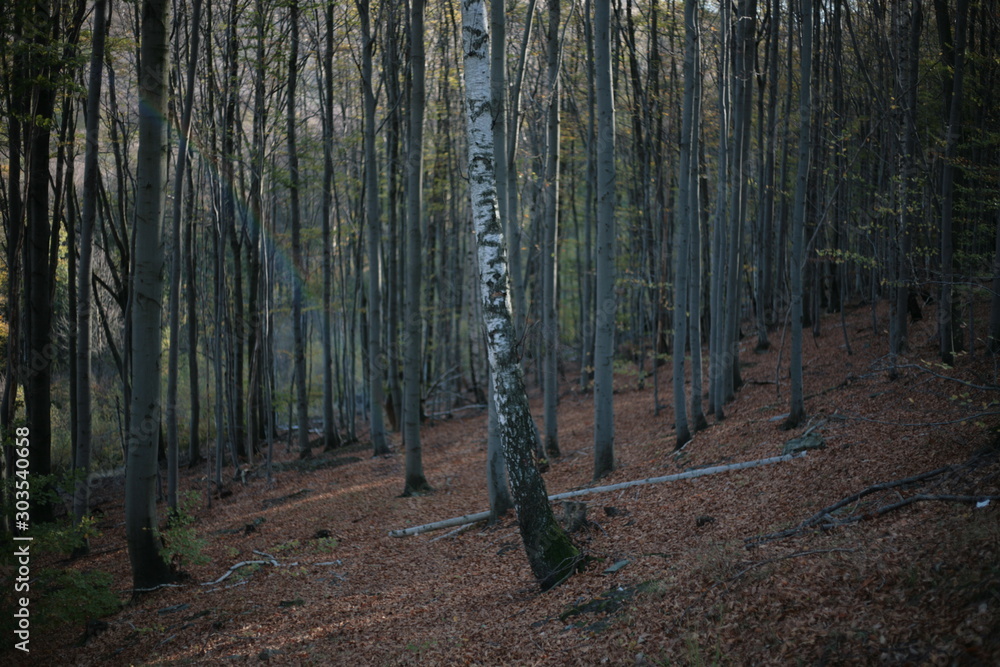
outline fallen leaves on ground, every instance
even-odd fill
[[[934,365],[934,324],[925,319],[910,328],[911,351],[897,381],[888,379],[884,334],[870,330],[871,312],[867,306],[850,314],[845,327],[855,354],[846,355],[839,317],[825,318],[821,336],[804,344],[807,422],[793,432],[780,429],[788,405],[787,348],[754,355],[752,339],[741,342],[743,386],[725,407],[726,419],[712,424],[675,456],[671,409],[654,414],[651,376],[640,391],[636,369],[618,375],[615,402],[617,468],[605,484],[778,455],[787,440],[813,429],[827,444],[803,458],[764,467],[583,497],[590,523],[573,536],[591,559],[584,571],[548,593],[539,593],[523,555],[514,515],[440,539],[442,532],[392,539],[387,531],[488,509],[485,487],[486,416],[468,410],[423,428],[424,466],[435,493],[404,499],[402,453],[371,459],[362,446],[323,455],[342,465],[299,465],[283,443],[276,452],[284,466],[270,485],[260,478],[230,485],[233,494],[197,511],[196,531],[208,541],[209,564],[187,566],[184,585],[162,589],[130,603],[81,646],[84,626],[38,631],[32,637],[30,662],[49,665],[262,663],[370,665],[921,664],[997,664],[1000,659],[1000,502],[983,507],[953,502],[918,503],[847,525],[816,529],[748,548],[746,539],[796,526],[821,509],[870,486],[950,465],[956,468],[925,485],[870,494],[842,511],[861,515],[915,493],[980,495],[1000,493],[996,375],[993,358],[965,355],[950,369]],[[568,377],[559,409],[561,456],[544,476],[550,494],[592,485],[592,395],[575,392]],[[103,506],[102,537],[92,543],[93,556],[46,565],[110,572],[124,601],[130,581],[120,498]],[[658,369],[659,403],[671,407],[669,364]],[[183,490],[205,490],[204,471],[184,477]],[[240,561],[260,561],[206,587]]]

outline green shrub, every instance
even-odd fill
[[[193,525],[195,518],[193,513],[200,501],[198,491],[188,491],[179,498],[178,509],[169,511],[167,526],[162,532],[164,547],[161,551],[161,555],[167,564],[179,569],[185,564],[204,565],[210,562],[209,557],[203,552],[208,543],[206,539],[199,537]]]

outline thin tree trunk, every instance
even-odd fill
[[[188,160],[188,146],[200,34],[201,0],[193,0],[190,38],[177,161],[174,177],[171,233],[172,237],[170,270],[169,321],[169,339],[166,410],[168,474],[167,493],[169,507],[176,511],[178,507],[177,489],[178,483],[178,458],[179,452],[177,416],[180,320],[181,242],[181,211],[184,204],[184,181]],[[179,34],[177,39],[176,58],[180,59]],[[190,349],[189,354],[196,354],[196,349]]]
[[[104,46],[107,33],[107,0],[96,0],[94,8],[93,38],[86,112],[86,149],[84,158],[83,203],[80,227],[77,297],[77,353],[76,364],[77,440],[75,464],[78,475],[74,495],[73,518],[77,526],[89,510],[89,479],[92,444],[91,344],[92,338],[92,320],[91,316],[92,282],[93,234],[97,208],[99,172],[98,168],[100,103],[102,81]],[[75,551],[74,555],[83,555],[89,551],[89,541]]]
[[[165,166],[167,151],[165,125],[162,121],[167,109],[167,78],[169,9],[166,0],[143,0],[140,72],[139,139],[136,180],[135,263],[132,316],[132,416],[129,434],[126,480],[125,523],[134,589],[149,588],[169,581],[172,575],[160,554],[161,545],[157,529],[155,489],[161,404],[160,395],[161,313],[164,253],[161,230],[166,184]]]
[[[296,135],[296,92],[298,72],[299,42],[299,0],[290,0],[291,39],[288,70],[288,91],[287,124],[291,229],[292,271],[292,297],[293,351],[298,432],[298,444],[301,458],[311,458],[311,448],[309,440],[308,400],[305,355],[305,337],[303,317],[303,283],[306,274],[301,243],[300,182]]]
[[[694,216],[697,209],[691,205],[698,192],[692,188],[692,160],[698,161],[693,140],[695,134],[694,101],[696,93],[697,23],[697,0],[685,0],[684,11],[685,39],[684,62],[684,91],[680,145],[680,160],[678,178],[678,202],[679,214],[674,216],[675,223],[674,248],[673,353],[672,357],[675,430],[676,435],[675,449],[680,449],[691,439],[691,433],[687,416],[685,382],[685,359],[689,326],[688,300],[689,296],[688,279],[691,265],[689,243],[691,226],[700,223]],[[692,348],[700,341],[691,341]],[[713,320],[713,326],[719,325]]]
[[[334,173],[333,150],[333,93],[334,9],[335,3],[331,0],[324,6],[326,39],[323,57],[324,90],[323,121],[323,143],[324,165],[322,205],[322,329],[323,401],[323,444],[325,451],[340,446],[339,434],[334,415],[333,361],[332,338],[332,249],[331,216]]]
[[[502,0],[492,0],[490,5],[491,17],[491,100],[494,117],[493,123],[494,157],[500,223],[509,227],[509,201],[508,192],[506,118],[506,8]],[[492,377],[487,382],[488,421],[487,452],[487,483],[491,516],[494,521],[514,506],[510,493],[505,461],[499,433],[499,424],[493,392]],[[511,253],[508,234],[508,258]]]
[[[597,131],[596,142],[591,142],[591,150],[597,152],[597,222],[596,301],[597,305],[594,353],[595,381],[594,404],[594,479],[602,478],[615,468],[614,447],[613,376],[614,334],[616,317],[615,282],[615,223],[614,219],[616,187],[615,158],[615,119],[612,81],[610,0],[595,0],[594,53],[595,94],[597,109]]]
[[[408,185],[408,200],[406,222],[406,242],[404,320],[403,436],[405,444],[405,475],[404,496],[418,495],[432,490],[424,475],[420,434],[421,404],[421,379],[420,375],[422,346],[421,289],[421,236],[423,192],[423,129],[425,100],[424,23],[425,0],[412,0],[410,34],[410,59],[411,79],[407,167]]]
[[[525,27],[519,54],[517,69],[509,97],[509,122],[507,126],[507,172],[508,218],[505,222],[505,230],[508,240],[513,313],[515,328],[519,335],[523,335],[527,315],[526,292],[521,255],[521,230],[517,182],[516,157],[520,134],[520,102],[523,84],[523,80],[534,17],[536,0],[529,0],[526,12]],[[541,448],[540,438],[537,444]]]
[[[1000,210],[994,214],[996,218],[995,225],[996,233],[994,253],[992,265],[993,273],[991,302],[990,309],[990,318],[988,338],[988,351],[995,355],[1000,354]]]
[[[794,206],[792,222],[792,253],[790,259],[791,295],[791,348],[790,359],[791,393],[790,413],[785,423],[786,428],[794,428],[805,418],[803,383],[802,337],[803,333],[803,296],[804,234],[806,202],[811,151],[811,92],[813,25],[812,0],[802,0],[801,21],[801,61],[799,149]]]
[[[542,364],[545,437],[545,449],[549,457],[559,457],[557,413],[558,399],[559,333],[557,306],[559,196],[561,138],[560,99],[560,0],[548,0],[549,13],[547,42],[548,60],[548,85],[544,203],[545,218],[542,251],[542,335],[543,355]]]
[[[697,21],[697,9],[695,7],[692,72],[685,71],[685,82],[690,74],[694,89],[691,102],[691,123],[689,139],[689,172],[681,174],[680,178],[688,180],[687,201],[684,205],[684,212],[688,217],[688,262],[688,342],[691,355],[691,387],[689,429],[694,433],[708,427],[703,407],[703,399],[701,306],[702,284],[702,257],[701,212],[699,182],[701,95],[701,47]]]
[[[51,47],[52,19],[48,2],[38,2],[36,6],[34,48],[38,50],[34,58],[29,57],[29,74],[32,78],[32,102],[25,140],[27,177],[25,207],[27,223],[26,248],[24,254],[27,355],[30,370],[24,379],[24,407],[33,445],[29,451],[29,464],[32,475],[44,476],[51,473],[51,381],[55,350],[51,341],[52,312],[49,249],[52,227],[49,220],[50,144],[52,120],[54,115],[55,93],[51,78],[55,73],[45,64],[47,49]],[[54,518],[52,502],[36,495],[31,504],[30,515],[32,525],[47,522]]]
[[[368,235],[367,252],[369,276],[367,313],[368,369],[370,392],[370,435],[375,457],[389,453],[382,410],[383,400],[383,363],[381,347],[381,266],[380,256],[381,236],[375,144],[375,104],[372,57],[374,46],[370,25],[370,6],[368,0],[356,0],[360,16],[362,39],[362,85],[364,93],[364,113],[365,213],[365,226]]]
[[[942,180],[941,275],[941,294],[939,307],[940,349],[942,361],[949,365],[954,363],[955,333],[953,329],[953,279],[954,264],[953,221],[955,175],[958,143],[961,131],[961,114],[963,99],[963,89],[968,9],[968,0],[958,0],[956,11],[956,35],[955,39],[951,102],[946,130],[946,142]]]

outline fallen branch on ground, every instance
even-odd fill
[[[1000,500],[1000,495],[981,495],[935,494],[919,493],[869,511],[837,519],[830,516],[835,511],[856,502],[867,495],[918,483],[924,483],[931,478],[944,474],[958,471],[970,465],[978,457],[974,457],[968,462],[961,465],[950,465],[902,479],[873,485],[844,498],[818,512],[792,528],[751,538],[745,540],[747,548],[800,534],[811,528],[827,530],[877,517],[918,502],[934,501],[972,503]],[[823,519],[832,519],[825,523]]]
[[[230,567],[225,573],[215,580],[208,582],[204,582],[199,585],[204,586],[209,586],[218,584],[226,579],[239,569],[247,566],[269,564],[277,566],[277,560],[251,560],[237,563]]]
[[[754,546],[798,534],[813,526],[818,524],[831,513],[870,494],[926,480],[954,469],[954,466],[945,466],[935,470],[923,473],[903,479],[875,484],[851,495],[825,508],[803,521],[795,527],[745,540],[748,548]]]
[[[560,500],[599,493],[610,492],[637,486],[690,479],[725,472],[750,468],[787,461],[804,456],[805,452],[797,453],[737,463],[697,469],[675,474],[576,490],[548,496],[549,501]],[[485,511],[412,527],[390,531],[388,536],[401,537],[415,535],[435,530],[477,522],[489,517],[490,511]]]

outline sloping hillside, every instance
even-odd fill
[[[363,447],[323,455],[341,465],[279,471],[272,486],[257,477],[196,512],[195,528],[212,562],[184,567],[190,577],[180,586],[149,593],[95,627],[82,647],[83,625],[34,632],[30,655],[34,664],[457,664],[578,665],[713,664],[998,664],[1000,656],[1000,500],[980,508],[968,498],[1000,494],[996,373],[993,358],[963,356],[954,370],[934,365],[933,321],[917,322],[911,330],[912,353],[893,382],[884,368],[885,334],[871,331],[871,312],[861,308],[848,319],[846,331],[855,354],[847,356],[839,318],[825,319],[822,336],[804,346],[808,424],[791,433],[779,428],[789,400],[785,375],[775,368],[788,346],[755,356],[751,339],[744,342],[743,386],[722,422],[713,424],[675,456],[670,409],[654,416],[651,377],[639,391],[634,367],[622,370],[616,404],[618,468],[605,484],[778,455],[787,441],[808,430],[826,443],[803,458],[756,468],[587,496],[589,523],[573,535],[592,559],[584,572],[542,595],[530,577],[512,513],[496,525],[392,539],[387,531],[486,509],[484,414],[435,423],[424,430],[424,464],[435,494],[402,499],[402,456],[371,459]],[[550,494],[591,484],[592,396],[573,393],[569,380],[559,408],[562,455],[545,475]],[[43,565],[110,572],[123,601],[129,583],[120,498],[107,505],[92,557]],[[924,479],[865,494],[824,516],[817,512],[870,487],[938,470]],[[748,548],[748,539],[797,527],[814,516],[811,526]],[[669,365],[660,369],[660,401],[669,407]],[[204,489],[202,474],[185,477],[183,489]],[[241,561],[265,561],[232,570]],[[280,459],[296,460],[281,446]]]

